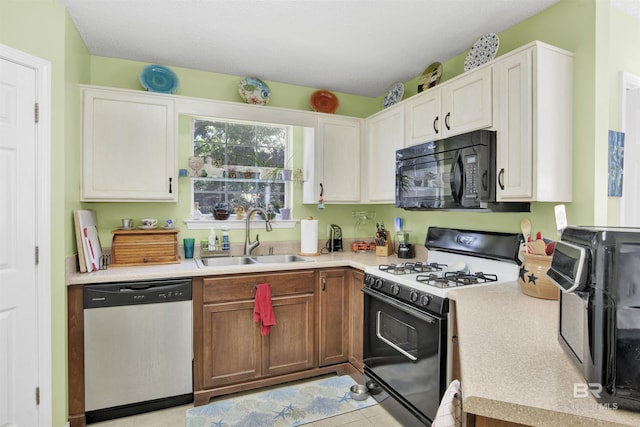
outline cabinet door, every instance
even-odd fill
[[[395,152],[404,146],[404,105],[400,104],[389,108],[367,120],[366,124],[367,134],[365,171],[367,194],[363,202],[378,203],[395,203]]]
[[[351,310],[350,319],[350,342],[349,361],[358,371],[363,372],[363,339],[364,305],[364,295],[362,291],[364,275],[361,271],[351,271],[350,290],[350,306]]]
[[[318,122],[316,145],[316,160],[317,170],[316,183],[317,201],[319,197],[320,188],[322,188],[324,201],[328,203],[334,202],[343,203],[360,202],[361,191],[360,184],[361,132],[362,120],[345,117],[319,117]]]
[[[209,388],[249,381],[262,376],[261,358],[262,352],[262,342],[258,324],[253,321],[253,300],[234,303],[210,304],[202,306],[203,314],[203,354],[202,358],[203,386]]]
[[[264,343],[263,350],[263,374],[269,376],[274,376],[309,369],[315,367],[314,357],[315,353],[314,294],[306,294],[275,298],[271,300],[276,320],[276,325],[272,327],[269,334],[263,338]]]
[[[494,85],[496,109],[497,148],[496,171],[498,175],[497,201],[519,200],[531,200],[533,187],[532,165],[533,145],[532,124],[532,58],[531,51],[527,50],[501,61],[494,65]]]
[[[324,366],[348,361],[349,351],[349,293],[348,270],[342,269],[320,271],[320,289],[318,293],[320,300],[320,357],[319,362],[320,366]]]
[[[491,68],[487,66],[479,70],[471,71],[461,77],[446,83],[441,87],[442,95],[442,113],[443,117],[442,132],[443,137],[451,136],[489,127],[492,125],[492,91]]]
[[[437,140],[442,138],[442,131],[444,124],[441,115],[441,92],[440,88],[434,87],[406,101],[405,106],[406,121],[405,140],[405,145],[410,146],[426,142]]]
[[[83,201],[177,201],[177,179],[176,120],[173,100],[167,96],[134,93],[93,88],[83,88],[83,135],[81,196]]]

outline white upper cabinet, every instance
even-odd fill
[[[488,65],[481,69],[469,71],[457,78],[453,79],[441,88],[442,92],[443,135],[445,137],[452,136],[492,126],[492,69]]]
[[[325,203],[359,203],[361,196],[361,155],[362,119],[340,116],[323,115],[318,115],[317,124],[313,141],[305,141],[305,170],[309,172],[308,180],[304,183],[303,203],[317,203],[321,196]]]
[[[442,123],[441,93],[440,88],[436,86],[409,99],[405,103],[406,124],[405,137],[405,145],[409,146],[436,140],[442,138]]]
[[[473,70],[415,96],[405,102],[406,120],[405,145],[409,146],[445,138],[451,136],[489,127],[493,124],[491,67],[487,65],[477,70]]]
[[[177,166],[177,116],[174,111],[174,102],[171,97],[132,91],[108,89],[84,86],[82,90],[83,113],[82,130],[82,166],[81,201],[106,201],[139,202],[151,201],[176,202],[178,197]]]
[[[571,53],[540,42],[534,42],[496,60],[494,64],[494,127],[497,132],[497,201],[571,202],[572,198],[572,115],[573,97],[572,93],[573,57]]]
[[[366,119],[366,143],[364,148],[365,154],[363,188],[365,195],[362,200],[363,203],[395,203],[395,152],[404,146],[405,104],[396,104]]]

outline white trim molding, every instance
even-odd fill
[[[619,116],[619,124],[621,133],[626,131],[626,113],[627,91],[633,89],[640,89],[640,76],[635,75],[629,72],[621,71],[620,74],[620,93]]]
[[[52,422],[52,361],[51,338],[51,197],[50,189],[51,169],[51,65],[50,61],[39,58],[0,43],[0,58],[4,59],[34,70],[36,74],[36,95],[39,108],[39,118],[37,127],[36,148],[36,192],[37,215],[36,220],[36,240],[39,251],[38,258],[36,292],[37,297],[38,357],[38,366],[33,368],[38,370],[38,384],[40,392],[40,402],[38,406],[38,426],[50,426]]]
[[[184,221],[188,229],[203,230],[207,230],[212,228],[219,229],[225,227],[228,229],[244,229],[246,226],[246,220],[228,219],[230,220],[215,220],[210,217],[207,217],[202,219],[188,219]],[[276,219],[270,221],[272,228],[277,229],[294,228],[299,221],[294,219],[290,220],[282,220]],[[259,220],[251,219],[251,226],[252,230],[259,230],[260,228],[264,228],[264,220]]]

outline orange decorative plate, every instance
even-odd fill
[[[319,90],[314,92],[310,98],[310,104],[313,110],[317,112],[329,113],[332,114],[336,112],[339,106],[339,101],[337,97],[331,92],[326,90]]]

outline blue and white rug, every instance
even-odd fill
[[[376,404],[375,400],[369,396],[366,400],[356,401],[350,397],[350,387],[356,383],[350,376],[346,375],[319,379],[272,389],[266,391],[247,394],[216,401],[207,405],[197,407],[187,410],[187,427],[283,427],[296,426],[349,412]]]

